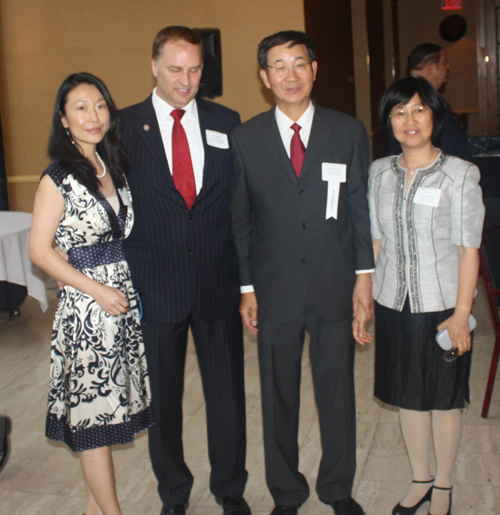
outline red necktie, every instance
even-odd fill
[[[298,178],[300,175],[305,155],[306,150],[304,145],[300,137],[299,132],[301,128],[298,124],[294,123],[291,127],[294,132],[294,134],[291,140],[290,155],[291,162],[294,169]]]
[[[183,116],[186,112],[181,109],[175,109],[170,114],[174,119],[174,123],[172,133],[172,163],[174,184],[185,200],[190,210],[196,198],[196,187],[191,157],[186,134],[181,122]]]

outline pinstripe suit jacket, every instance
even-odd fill
[[[192,310],[196,310],[205,321],[211,321],[227,317],[237,311],[240,297],[235,245],[232,238],[230,208],[230,194],[232,170],[231,149],[220,149],[207,145],[206,129],[228,134],[240,121],[238,113],[212,102],[196,99],[205,153],[202,189],[190,211],[174,184],[165,153],[155,112],[149,96],[145,101],[122,110],[122,138],[129,160],[131,172],[129,180],[135,212],[135,225],[126,243],[126,253],[135,286],[142,295],[145,320],[155,323],[175,323],[186,319]]]

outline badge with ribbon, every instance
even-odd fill
[[[333,218],[337,219],[338,213],[338,206],[340,190],[340,184],[346,182],[346,165],[344,164],[322,162],[322,180],[328,182],[328,188],[326,210],[326,219]]]

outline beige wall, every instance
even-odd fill
[[[476,43],[476,0],[462,1],[463,9],[458,11],[441,11],[440,6],[441,2],[437,0],[398,0],[401,67],[401,74],[406,73],[406,57],[417,44],[424,42],[432,42],[442,46],[448,58],[450,65],[450,77],[444,94],[455,110],[478,110],[478,85]],[[466,35],[456,43],[450,43],[443,40],[439,33],[439,26],[442,19],[451,14],[459,14],[466,19],[468,27]],[[477,135],[481,133],[478,114],[471,114],[469,118],[469,135]]]
[[[45,154],[53,104],[58,86],[68,74],[79,71],[88,71],[100,77],[108,86],[119,108],[141,101],[151,92],[154,82],[150,66],[151,43],[155,33],[164,26],[175,24],[204,28],[215,27],[221,29],[224,87],[224,95],[215,100],[241,112],[243,121],[270,107],[262,93],[256,60],[257,43],[264,37],[279,30],[289,29],[304,30],[303,0],[191,0],[180,3],[167,0],[0,0],[0,98],[7,173],[9,180],[9,199],[12,210],[31,211],[37,179],[49,161]]]

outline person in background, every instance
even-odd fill
[[[120,142],[118,112],[104,83],[89,73],[77,73],[67,77],[60,86],[55,102],[49,146],[49,154],[53,161],[42,175],[35,198],[29,246],[30,260],[64,285],[53,324],[46,436],[51,439],[65,442],[80,458],[87,490],[87,503],[85,515],[121,515],[117,498],[111,450],[112,445],[132,442],[135,434],[151,426],[153,422],[146,358],[139,317],[138,301],[124,253],[123,242],[133,227],[134,216],[127,181],[128,164]],[[51,246],[55,238],[59,253]]]
[[[125,248],[134,282],[141,293],[144,307],[144,336],[150,372],[156,424],[149,432],[149,446],[152,465],[158,481],[158,491],[163,504],[162,515],[181,515],[185,513],[194,478],[184,460],[182,437],[183,420],[182,402],[188,328],[192,331],[205,395],[209,454],[211,468],[210,489],[226,515],[251,515],[243,494],[247,479],[245,467],[246,438],[242,323],[238,313],[239,292],[236,253],[231,231],[230,198],[232,160],[228,135],[240,121],[238,113],[218,104],[197,98],[203,67],[203,40],[199,33],[186,27],[173,26],[160,30],[153,41],[152,70],[157,86],[147,100],[122,110],[123,138],[131,168],[130,181],[136,212],[136,223]]]
[[[407,64],[408,74],[414,76],[421,76],[428,80],[438,93],[442,90],[448,80],[450,67],[447,58],[441,46],[431,43],[421,43],[408,56]],[[468,141],[467,136],[457,116],[454,112],[451,106],[444,96],[439,93],[439,97],[445,108],[445,116],[442,129],[435,142],[436,147],[440,148],[444,153],[458,157],[465,160],[471,161],[472,157],[468,147]],[[391,155],[401,154],[401,147],[395,139],[391,137],[390,151]]]
[[[369,175],[369,199],[372,234],[376,265],[373,281],[373,296],[376,302],[375,396],[385,403],[399,408],[400,421],[413,475],[413,482],[407,494],[393,509],[393,515],[414,515],[423,503],[430,502],[429,515],[450,515],[452,506],[451,476],[459,446],[462,423],[461,410],[469,399],[469,378],[471,362],[471,337],[469,322],[479,270],[479,253],[484,215],[478,168],[469,162],[447,154],[435,146],[446,115],[444,106],[435,88],[425,78],[409,76],[398,80],[389,87],[378,106],[381,124],[401,145],[403,154],[377,160],[371,165]],[[435,340],[436,332],[447,329],[456,352],[445,360],[442,349]],[[360,312],[354,321],[356,339],[361,343],[369,342],[370,336],[365,331],[361,305]],[[436,461],[435,478],[431,476],[428,457],[429,438],[432,431]]]

